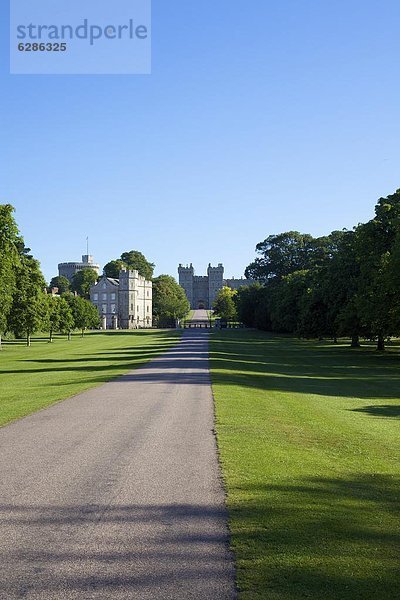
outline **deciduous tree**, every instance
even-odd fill
[[[56,276],[51,279],[50,284],[50,288],[58,288],[58,293],[61,295],[69,291],[70,291],[71,285],[70,281],[65,277],[63,276]]]
[[[13,216],[14,209],[10,204],[0,205],[0,351],[2,347],[2,336],[8,328],[8,320],[11,309],[16,286],[16,268],[19,263],[19,255],[17,247],[17,242],[19,234],[17,226]]]
[[[122,269],[137,270],[141,276],[150,281],[152,279],[155,265],[147,260],[145,256],[140,252],[136,250],[131,250],[131,251],[123,253],[119,259],[111,261],[105,265],[104,272],[107,277],[117,278],[119,277],[119,273]]]
[[[16,272],[16,279],[17,283],[15,292],[13,298],[13,303],[10,318],[10,328],[15,334],[18,337],[26,336],[28,346],[31,346],[31,338],[32,334],[39,330],[44,326],[47,313],[47,307],[45,289],[45,281],[41,272],[38,261],[28,254],[30,249],[22,249],[20,257],[20,263],[17,267]]]
[[[81,329],[81,336],[84,337],[85,330],[89,328],[97,328],[99,325],[99,315],[96,307],[89,301],[79,296],[75,296],[72,294],[66,294],[63,298],[67,301],[72,313],[74,324],[74,329]]]
[[[74,274],[73,279],[71,286],[71,290],[78,293],[82,297],[89,300],[90,294],[90,289],[96,282],[98,278],[97,273],[93,269],[89,268],[85,268],[78,271]]]
[[[184,291],[179,285],[174,278],[168,275],[161,275],[153,280],[153,315],[158,326],[163,327],[175,327],[177,322],[186,316],[189,311],[190,306]]]
[[[224,287],[219,290],[216,296],[213,306],[214,312],[222,319],[226,321],[233,321],[237,319],[237,311],[236,306],[235,299],[237,292],[228,287]]]

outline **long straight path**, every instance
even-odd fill
[[[0,599],[55,600],[72,599],[215,600],[236,598],[233,561],[229,551],[223,488],[220,477],[214,433],[213,403],[208,364],[208,336],[206,331],[186,332],[177,346],[145,366],[100,387],[83,393],[0,429]]]

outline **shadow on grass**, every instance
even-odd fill
[[[133,330],[129,331],[125,330],[111,331],[86,331],[83,337],[80,332],[74,331],[72,334],[71,345],[74,340],[82,340],[103,337],[108,338],[106,337],[132,338],[132,336],[139,337],[158,336],[156,337],[166,340],[175,340],[179,341],[179,332],[176,330],[162,330],[144,329],[142,330]],[[5,346],[26,346],[26,338],[11,339],[3,338],[1,343]],[[31,337],[31,344],[45,343],[49,343],[49,334],[39,334]],[[53,334],[53,343],[60,341],[66,342],[68,338],[66,334]],[[132,346],[133,348],[138,346]]]
[[[367,406],[360,408],[356,409],[352,409],[353,412],[358,412],[371,415],[371,416],[382,417],[396,418],[400,418],[400,405],[373,405],[371,406]]]
[[[233,497],[242,496],[243,500],[231,501],[228,497],[228,505],[234,522],[233,543],[237,555],[242,591],[249,593],[249,598],[274,598],[296,600],[305,598],[337,600],[397,600],[400,587],[400,572],[398,568],[398,558],[400,551],[399,507],[400,481],[389,476],[379,475],[356,475],[348,478],[310,478],[287,485],[244,485],[232,490]]]
[[[175,344],[152,344],[128,348],[112,350],[111,355],[106,351],[97,352],[87,357],[77,358],[23,359],[18,362],[23,363],[24,367],[20,369],[4,369],[0,374],[18,374],[22,372],[35,374],[58,373],[74,373],[79,374],[79,384],[103,383],[117,377],[117,382],[145,382],[153,384],[183,384],[210,385],[210,380],[208,368],[208,352],[205,343],[205,336],[200,333],[187,333],[182,340],[177,339]],[[64,383],[58,380],[49,384],[41,383],[50,386],[66,386],[76,384],[76,379],[71,377],[71,381]],[[118,372],[131,369],[135,372],[119,376]],[[136,371],[136,367],[141,367],[140,371]]]
[[[355,352],[347,347],[321,344],[255,332],[225,332],[221,334],[214,334],[211,339],[211,362],[213,373],[212,378],[214,384],[230,385],[267,390],[354,398],[389,398],[394,399],[399,397],[400,382],[399,357],[394,354],[378,354],[368,349]]]

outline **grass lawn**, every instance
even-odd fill
[[[399,559],[400,555],[399,473],[400,425],[400,355],[393,352],[378,354],[371,348],[352,350],[344,346],[300,341],[258,332],[224,330],[212,334],[210,343],[213,387],[216,401],[217,434],[228,498],[232,544],[237,560],[237,577],[242,599],[297,600],[308,598],[315,600],[393,600],[400,595]]]
[[[31,348],[26,347],[23,342],[4,343],[3,349],[0,353],[0,426],[61,400],[107,381],[145,363],[158,354],[177,343],[179,334],[174,331],[141,330],[132,332],[118,331],[86,333],[84,339],[75,334],[70,342],[59,337],[51,344],[44,338],[33,339]]]

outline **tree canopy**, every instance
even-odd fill
[[[172,276],[166,275],[161,275],[153,280],[153,311],[154,319],[157,325],[163,327],[175,327],[177,321],[185,317],[188,313],[190,309],[190,305],[187,299],[185,292]]]
[[[218,292],[213,305],[214,312],[222,319],[228,321],[232,321],[237,319],[237,311],[235,302],[235,298],[237,294],[236,290],[232,290],[231,288],[227,287],[223,287]]]
[[[68,293],[63,296],[66,301],[72,314],[73,323],[75,329],[80,329],[83,338],[86,329],[99,327],[100,320],[97,309],[88,299]],[[64,326],[60,329],[69,333],[70,330]]]
[[[13,216],[14,208],[8,204],[6,205],[0,205],[0,349],[1,347],[1,337],[6,331],[8,327],[8,320],[13,302],[13,298],[16,288],[16,270],[20,262],[20,258],[18,250],[19,232]]]
[[[47,294],[46,283],[42,274],[39,263],[33,256],[30,249],[26,247],[13,216],[13,206],[0,204],[0,349],[2,335],[10,333],[19,338],[25,337],[29,347],[32,334],[38,331],[49,331],[49,341],[52,341],[54,332],[66,333],[69,337],[72,330],[78,328],[83,332],[87,327],[97,327],[99,323],[98,311],[89,301],[67,292],[61,297]],[[97,275],[92,269],[86,269],[91,272],[76,279],[77,289],[84,294],[88,294],[88,286],[97,280]],[[63,277],[52,279],[52,287],[58,287],[61,292],[68,287]]]
[[[353,231],[335,231],[324,237],[314,238],[310,235],[292,231],[270,236],[256,246],[257,258],[246,268],[246,275],[259,281],[260,285],[239,291],[235,299],[239,316],[246,324],[268,330],[293,333],[306,337],[318,337],[329,336],[335,339],[340,335],[350,336],[353,346],[358,346],[360,336],[376,339],[378,349],[383,350],[385,338],[400,335],[400,189],[393,194],[379,199],[375,209],[375,217],[366,223],[358,225]]]
[[[104,268],[104,272],[107,277],[118,278],[121,270],[125,268],[131,270],[137,270],[141,276],[145,277],[149,281],[152,279],[155,267],[154,263],[149,262],[143,254],[136,250],[130,250],[132,251],[122,253],[121,257],[119,259],[113,260],[106,264]]]
[[[54,288],[58,288],[58,292],[60,295],[70,291],[71,285],[70,281],[65,277],[63,276],[56,276],[51,279],[50,284],[50,288],[52,289]]]
[[[90,288],[97,282],[98,276],[95,270],[90,268],[85,268],[78,271],[74,274],[71,286],[71,291],[76,292],[80,296],[86,299],[90,299]]]
[[[13,302],[9,320],[9,328],[19,337],[25,336],[27,340],[27,345],[30,345],[30,339],[32,334],[41,329],[44,325],[46,314],[46,307],[45,300],[46,296],[45,289],[46,285],[38,261],[28,254],[29,249],[25,249],[21,252],[20,261],[16,269],[16,288],[13,297]]]

